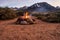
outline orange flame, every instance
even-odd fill
[[[25,18],[29,18],[28,12],[25,13]]]
[[[21,17],[25,19],[30,18],[29,13],[27,11],[24,15],[24,16]]]

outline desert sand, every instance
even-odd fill
[[[60,40],[60,23],[50,23],[44,22],[40,20],[36,20],[36,24],[28,25],[17,25],[13,23],[18,19],[11,19],[13,20],[0,21],[0,40]]]

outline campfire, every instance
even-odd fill
[[[30,16],[28,12],[26,12],[22,15],[24,16],[21,16],[17,19],[16,24],[34,24],[35,23],[35,19],[32,18],[32,16]]]
[[[22,19],[26,19],[30,18],[29,13],[27,11],[26,14],[25,12],[23,16],[21,16]]]

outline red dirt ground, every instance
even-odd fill
[[[36,20],[37,24],[29,25],[20,25],[12,24],[18,19],[12,19],[14,20],[1,21],[0,22],[0,40],[60,40],[60,23],[47,23],[40,20]]]

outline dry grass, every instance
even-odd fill
[[[12,20],[4,21],[0,21],[0,40],[60,40],[60,23],[54,23],[56,24],[50,23],[48,23],[37,20],[37,22],[36,20],[37,24],[29,25],[20,25],[10,24],[16,21],[16,19]]]

